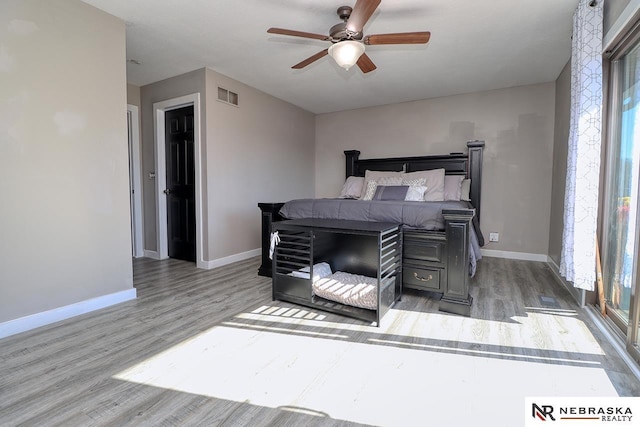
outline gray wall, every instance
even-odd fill
[[[465,151],[467,140],[477,139],[486,140],[483,176],[482,230],[488,238],[488,232],[500,232],[500,242],[488,244],[485,248],[489,249],[547,255],[549,243],[549,221],[554,131],[555,83],[547,83],[398,104],[320,115],[316,116],[316,197],[336,197],[344,181],[344,149],[359,149],[362,158],[438,154]]]
[[[145,249],[156,251],[156,206],[155,181],[148,179],[148,174],[155,171],[153,118],[152,111],[153,103],[193,93],[200,92],[201,110],[203,181],[203,261],[212,261],[260,248],[260,214],[257,206],[259,202],[282,201],[298,197],[312,197],[314,190],[314,171],[308,166],[314,164],[314,115],[290,104],[208,69],[202,69],[142,87],[141,96],[143,148]],[[218,85],[239,95],[239,106],[233,106],[217,101]]]
[[[563,221],[567,163],[569,129],[570,111],[570,103],[571,65],[569,60],[556,81],[555,102],[555,121],[553,155],[553,175],[551,199],[551,206],[548,255],[559,266],[562,246]]]
[[[6,321],[121,291],[132,289],[132,277],[128,182],[128,163],[126,118],[125,23],[78,0],[41,1],[37,0],[5,0],[0,3],[0,45],[3,51],[0,70],[0,191],[4,198],[0,212],[0,322]]]
[[[314,138],[315,120],[313,114],[207,68],[206,73],[207,113],[207,139],[206,147],[208,227],[208,260],[214,260],[260,248],[260,214],[257,206],[259,202],[285,201],[293,198],[314,197]],[[239,107],[231,106],[217,100],[219,86],[239,95]]]
[[[140,107],[141,103],[141,92],[140,87],[131,84],[127,84],[127,103],[133,105]]]

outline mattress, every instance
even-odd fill
[[[378,292],[378,283],[377,279],[366,276],[337,271],[331,275],[321,279],[317,280],[312,283],[313,293],[318,296],[325,299],[356,307],[373,310],[377,310]]]
[[[364,221],[401,223],[409,227],[430,230],[443,230],[445,226],[442,210],[451,209],[469,209],[473,208],[469,202],[461,201],[426,202],[396,201],[370,201],[347,199],[299,199],[286,202],[279,212],[282,216],[288,219],[313,218],[353,220]]]

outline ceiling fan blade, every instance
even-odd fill
[[[379,34],[366,36],[363,41],[365,45],[374,45],[397,44],[424,44],[428,42],[430,38],[430,32],[409,32],[407,33]]]
[[[362,32],[363,28],[369,19],[381,2],[381,0],[357,0],[355,5],[347,22],[347,30],[355,32]]]
[[[363,53],[360,57],[357,62],[357,66],[360,68],[363,73],[367,73],[372,71],[376,69],[377,68],[376,66],[371,60],[366,53]]]
[[[268,33],[273,34],[285,35],[299,37],[315,39],[322,40],[329,40],[328,36],[317,34],[298,31],[279,28],[269,28],[267,31]]]
[[[325,49],[293,66],[290,68],[297,69],[301,69],[305,67],[323,57],[327,55],[328,53],[328,49]]]

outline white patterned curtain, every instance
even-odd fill
[[[600,169],[600,158],[602,102],[602,44],[603,0],[580,0],[574,15],[571,68],[571,104],[566,183],[564,207],[564,223],[560,269],[560,273],[577,288],[593,290],[595,281],[595,246],[598,205],[598,189]]]

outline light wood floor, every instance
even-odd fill
[[[134,282],[139,294],[137,300],[0,340],[0,425],[62,425],[67,426],[118,425],[477,425],[484,418],[492,426],[524,424],[524,396],[640,396],[640,384],[565,290],[556,283],[549,268],[542,263],[485,258],[480,263],[472,287],[474,302],[470,319],[437,312],[437,302],[421,292],[408,291],[377,328],[360,321],[271,300],[270,279],[257,276],[258,258],[209,271],[199,270],[185,261],[134,260]],[[560,308],[544,307],[538,296],[555,297]]]

